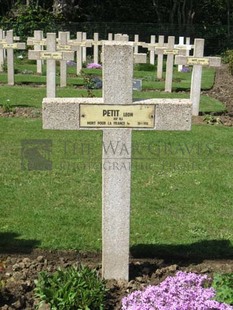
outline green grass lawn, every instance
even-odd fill
[[[233,175],[232,166],[233,135],[232,128],[220,126],[194,125],[191,132],[149,132],[135,131],[133,135],[132,190],[131,223],[131,239],[132,251],[136,253],[168,253],[190,255],[229,256],[233,254],[233,220],[232,203],[233,199],[232,182]],[[35,246],[44,248],[61,249],[101,250],[101,131],[54,131],[42,130],[41,119],[14,119],[0,118],[1,137],[1,155],[0,169],[1,173],[0,210],[0,249]],[[22,170],[21,164],[25,160],[20,142],[25,139],[52,139],[52,161],[53,167],[51,171],[34,171]]]
[[[23,74],[19,73],[15,75],[15,83],[14,87],[7,85],[7,77],[6,73],[0,73],[0,100],[0,106],[5,104],[8,99],[12,107],[21,106],[41,108],[42,99],[46,96],[46,78],[44,75],[28,74]],[[150,98],[189,98],[189,93],[191,73],[183,73],[177,72],[173,76],[180,81],[173,83],[173,93],[168,93],[163,91],[164,87],[164,81],[159,81],[155,79],[155,71],[135,71],[134,74],[137,78],[141,78],[143,82],[143,91],[133,91],[133,99]],[[92,70],[84,69],[83,75],[75,77],[73,75],[74,68],[69,68],[69,72],[70,76],[68,76],[67,87],[60,88],[59,83],[59,75],[57,78],[57,82],[56,97],[86,97],[90,95],[85,87],[84,78],[101,75],[101,70],[93,69]],[[202,95],[200,102],[200,113],[219,113],[225,111],[225,106],[217,100],[208,96]],[[203,69],[202,88],[206,90],[212,87],[214,80],[214,69]],[[100,90],[94,89],[90,91],[92,96],[97,97],[102,97],[102,91]],[[183,78],[178,78],[183,75]]]
[[[233,152],[233,133],[231,127],[204,125],[193,125],[191,132],[133,131],[131,217],[131,252],[135,255],[158,255],[213,258],[217,257],[226,258],[233,255],[233,182],[232,156]],[[102,131],[56,131],[42,130],[42,119],[10,118],[0,118],[0,184],[0,252],[12,250],[23,250],[35,247],[54,249],[71,249],[95,251],[101,251],[101,157]],[[26,76],[16,75],[18,81],[15,86],[7,86],[4,81],[6,74],[0,75],[0,105],[9,99],[13,106],[25,106],[41,108],[41,103],[46,91],[44,81],[45,77],[32,74],[33,79],[39,78],[40,87],[27,85],[20,82],[28,80]],[[51,155],[52,171],[29,171],[25,165],[25,154],[22,144],[24,140],[48,140],[52,142],[52,150]],[[143,79],[143,92],[134,91],[134,98],[156,98],[165,97],[188,98],[188,92],[175,92],[168,94],[156,87],[152,71],[135,71],[135,76]],[[73,75],[67,88],[57,88],[57,96],[62,97],[70,97],[87,96],[87,90],[74,87],[74,79]],[[220,112],[224,110],[222,103],[206,96],[201,96],[201,112]],[[214,71],[206,69],[203,73],[203,87],[209,88],[213,85]],[[179,88],[186,88],[191,75],[184,73],[184,82],[179,83]],[[101,96],[101,90],[93,90],[94,96]],[[76,82],[81,85],[83,78],[77,77]],[[95,74],[102,74],[99,69]]]

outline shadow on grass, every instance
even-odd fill
[[[40,241],[36,240],[29,240],[19,239],[20,236],[21,235],[13,232],[0,232],[0,254],[15,254],[13,253],[20,254],[27,254],[31,253],[33,249],[39,247],[40,243]]]
[[[130,251],[133,258],[161,258],[165,260],[170,261],[185,260],[195,262],[199,262],[206,259],[212,260],[219,259],[233,259],[233,246],[229,240],[203,240],[190,244],[179,245],[161,244],[139,244],[131,247]]]

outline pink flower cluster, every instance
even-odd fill
[[[101,69],[102,67],[100,64],[96,63],[89,63],[87,66],[88,69]]]
[[[159,286],[149,286],[143,291],[136,291],[127,296],[122,299],[122,310],[233,310],[233,306],[228,305],[224,303],[220,303],[214,300],[215,294],[215,290],[212,288],[204,287],[209,280],[206,275],[200,275],[193,273],[189,273],[178,271],[174,277],[168,276]]]

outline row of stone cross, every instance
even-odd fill
[[[150,56],[150,63],[154,64],[156,54],[157,56],[157,78],[161,79],[163,75],[163,58],[166,54],[165,92],[172,92],[173,71],[174,61],[179,67],[179,71],[184,66],[193,66],[192,80],[191,85],[190,97],[193,104],[193,115],[198,115],[200,99],[202,70],[202,66],[220,66],[221,61],[219,57],[204,57],[204,39],[195,39],[194,45],[191,45],[188,37],[184,45],[184,38],[180,36],[179,44],[175,44],[175,36],[169,36],[166,44],[164,41],[164,36],[159,36],[157,44],[155,41],[155,36],[151,36],[151,43],[140,42],[136,34],[133,43],[134,51],[134,59],[135,63],[147,63],[147,53],[138,53],[138,46],[148,49]],[[67,61],[74,61],[76,51],[76,66],[77,75],[81,73],[83,63],[86,59],[86,48],[93,47],[93,55],[94,63],[99,63],[100,52],[99,48],[105,41],[100,41],[98,33],[94,33],[94,40],[86,39],[86,34],[81,32],[77,32],[76,39],[70,40],[70,32],[60,32],[57,39],[55,33],[48,33],[45,40],[42,31],[34,31],[34,37],[27,38],[27,45],[34,47],[34,50],[29,50],[27,58],[37,60],[37,73],[42,73],[42,63],[47,60],[47,97],[56,97],[56,61],[60,61],[60,86],[64,88],[67,84]],[[7,50],[8,84],[14,86],[14,55],[13,51],[16,49],[26,49],[26,43],[16,42],[12,30],[6,32],[6,37],[0,28],[0,69],[1,71],[4,58],[4,51]],[[108,41],[116,41],[129,42],[129,35],[116,34],[113,39],[112,34],[108,34]],[[189,56],[191,49],[194,49],[193,55]]]

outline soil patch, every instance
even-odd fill
[[[4,310],[22,309],[27,310],[35,309],[35,305],[36,301],[33,294],[33,290],[35,286],[34,281],[38,277],[38,273],[42,271],[52,272],[56,271],[58,267],[65,268],[69,266],[75,266],[82,264],[97,269],[101,275],[101,257],[100,253],[82,253],[74,251],[50,251],[35,249],[31,253],[23,254],[0,254],[0,259],[5,265],[5,269],[2,273],[5,284],[4,288],[0,297],[0,307]],[[179,270],[190,272],[195,272],[201,274],[207,274],[211,277],[216,272],[229,273],[233,273],[233,259],[213,260],[204,260],[199,262],[184,260],[172,260],[153,258],[130,258],[130,278],[129,282],[111,280],[106,282],[109,290],[106,303],[106,310],[120,309],[121,299],[129,293],[137,289],[141,289],[148,285],[157,285],[169,275],[173,275]]]
[[[7,117],[11,118],[16,117],[33,118],[41,118],[42,114],[42,113],[41,109],[39,109],[31,107],[14,107],[9,110],[11,111],[5,111],[1,106],[0,109],[0,117]]]

